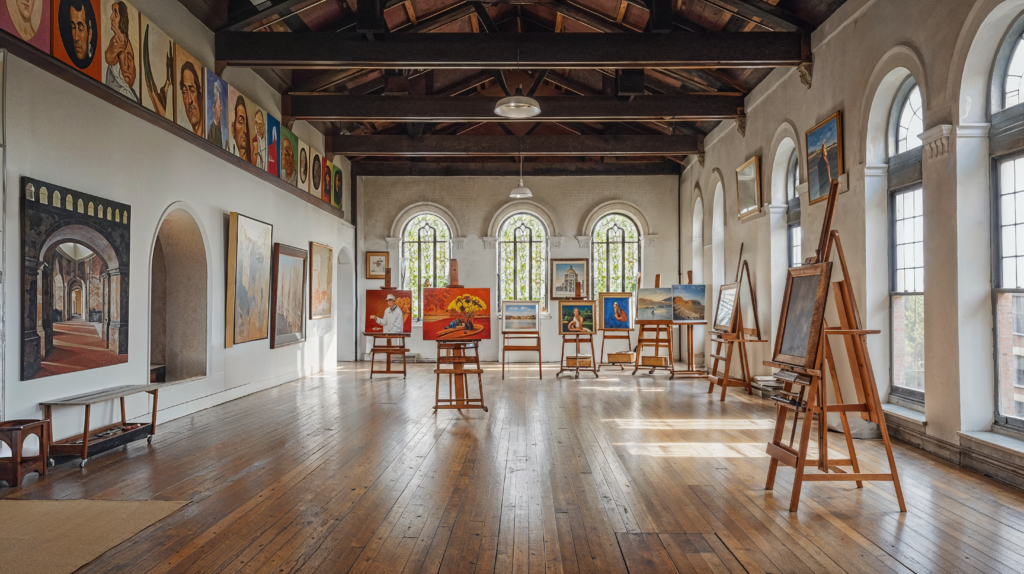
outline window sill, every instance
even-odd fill
[[[927,423],[924,413],[919,412],[903,406],[888,403],[881,405],[885,415],[895,417],[899,419],[901,423],[907,423],[900,426],[916,426],[923,430]]]
[[[1014,438],[995,432],[959,432],[958,434],[961,438],[962,446],[969,448],[973,447],[975,450],[988,451],[995,453],[1002,453],[1017,458],[1018,464],[1024,466],[1024,440]]]

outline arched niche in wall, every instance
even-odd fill
[[[492,217],[488,226],[487,237],[497,238],[502,224],[506,218],[514,214],[524,212],[534,215],[540,219],[548,230],[549,237],[561,237],[558,229],[550,212],[543,206],[535,201],[525,200],[516,200],[506,204],[496,211]]]
[[[773,161],[767,162],[768,173],[766,179],[770,184],[770,204],[775,205],[784,205],[788,202],[787,191],[790,159],[793,153],[797,153],[798,166],[803,166],[805,162],[799,142],[801,141],[793,124],[787,120],[781,124],[777,130],[772,142],[769,156]],[[802,177],[806,177],[801,169],[800,173]]]
[[[208,363],[209,307],[209,266],[208,247],[205,234],[191,208],[179,202],[169,207],[160,223],[154,242],[151,260],[150,365],[166,365],[166,382],[177,381],[206,376]]]
[[[711,277],[714,289],[714,296],[717,301],[717,290],[725,281],[725,193],[723,180],[721,172],[717,168],[713,170],[712,185],[714,190],[713,195],[711,237],[711,250],[712,260]]]
[[[356,268],[354,257],[347,246],[342,246],[338,251],[338,263],[336,275],[338,283],[337,291],[339,304],[335,307],[337,315],[337,335],[338,347],[337,360],[346,362],[355,361],[358,355],[357,348],[357,332],[361,323],[359,313],[337,313],[341,309],[358,309],[356,297]]]

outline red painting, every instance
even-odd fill
[[[490,288],[426,288],[423,293],[423,340],[474,340],[491,338],[491,315]]]
[[[393,290],[374,289],[366,291],[366,304],[365,333],[410,333],[412,326],[412,315],[411,311],[412,299],[412,291],[406,290]]]
[[[97,80],[101,80],[101,52],[100,39],[101,29],[99,0],[54,0],[51,25],[51,53],[54,57]]]

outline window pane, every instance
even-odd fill
[[[914,189],[893,194],[891,200],[894,204],[894,219],[892,232],[894,236],[893,263],[893,290],[897,292],[920,292],[924,290],[923,277],[924,260],[923,253],[923,193],[921,189]]]
[[[538,217],[527,213],[519,213],[508,217],[499,228],[498,239],[498,275],[499,291],[503,300],[539,300],[546,306],[547,229]]]
[[[1024,413],[1024,295],[1005,293],[997,294],[997,309],[996,313],[998,368],[998,413],[1005,416],[1021,418]]]
[[[900,387],[924,392],[924,328],[923,295],[893,295],[892,301],[893,357],[893,386]]]

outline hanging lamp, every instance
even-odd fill
[[[534,99],[523,94],[522,89],[520,69],[519,40],[519,36],[517,33],[517,77],[519,84],[513,95],[508,96],[498,101],[493,112],[498,116],[519,119],[533,117],[541,113],[539,103]]]
[[[524,186],[522,173],[523,157],[520,152],[520,174],[519,185],[512,189],[509,197],[515,199],[531,198],[533,195],[531,190]]]

